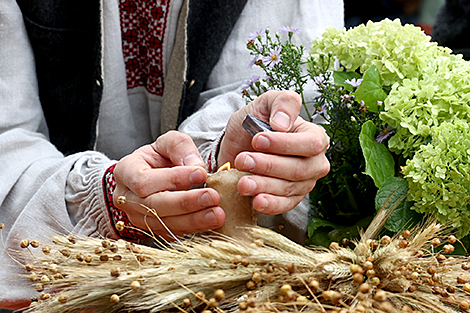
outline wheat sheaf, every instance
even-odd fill
[[[91,312],[95,313],[126,312],[160,312],[215,313],[244,311],[251,313],[271,312],[282,313],[295,312],[350,313],[429,312],[444,313],[468,311],[470,304],[469,261],[466,256],[451,255],[459,241],[450,233],[448,228],[435,222],[428,222],[391,237],[385,235],[379,236],[388,214],[381,210],[360,239],[345,246],[334,242],[329,248],[312,248],[297,244],[272,230],[255,226],[246,227],[247,238],[240,240],[214,233],[202,234],[172,242],[164,242],[155,238],[157,247],[151,247],[118,240],[101,239],[71,235],[54,235],[48,243],[25,239],[20,242],[22,258],[29,258],[24,264],[25,274],[38,292],[27,312],[44,313]]]

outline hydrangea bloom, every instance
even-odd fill
[[[402,170],[410,185],[409,194],[411,200],[415,201],[414,210],[438,217],[441,222],[452,221],[454,226],[458,228],[460,237],[470,234],[470,135],[468,135],[470,122],[470,62],[463,60],[461,55],[453,55],[450,49],[438,46],[418,27],[411,25],[401,25],[400,21],[383,20],[377,23],[372,22],[347,30],[328,29],[321,37],[314,41],[310,53],[312,60],[321,60],[321,55],[330,55],[338,58],[347,71],[359,71],[363,73],[374,64],[378,69],[383,89],[388,93],[380,108],[384,108],[380,115],[381,121],[394,129],[394,134],[387,143],[390,150],[405,157],[408,161]]]
[[[420,77],[405,79],[400,83],[394,85],[384,103],[385,112],[381,113],[380,117],[386,123],[396,128],[397,132],[389,141],[389,150],[402,154],[406,157],[412,156],[430,134],[432,128],[438,126],[444,122],[451,122],[457,119],[464,120],[470,123],[470,68],[470,63],[463,60],[460,56],[450,55],[446,57],[438,57],[428,60],[428,67],[422,69]]]
[[[419,149],[403,169],[403,173],[409,182],[409,188],[410,199],[416,202],[413,209],[421,213],[429,214],[438,218],[441,223],[447,223],[451,221],[453,226],[458,230],[460,236],[466,236],[470,231],[470,129],[467,121],[455,121],[452,123],[444,122],[440,126],[431,128],[430,133],[432,139],[429,144],[421,145]]]
[[[328,28],[322,36],[313,41],[310,52],[312,57],[318,59],[319,54],[331,52],[348,71],[354,71],[358,68],[363,73],[373,64],[380,70],[381,78],[384,85],[390,86],[406,77],[410,78],[417,77],[423,68],[427,66],[429,59],[439,55],[449,55],[450,50],[438,46],[437,43],[431,42],[430,37],[424,34],[421,29],[413,25],[402,25],[399,19],[393,21],[386,19],[380,22],[369,22],[348,30],[344,29],[340,30],[332,27]]]
[[[470,63],[462,59],[460,55],[452,55],[450,49],[441,47],[434,43],[420,28],[413,25],[402,25],[398,19],[393,21],[386,19],[380,22],[369,22],[349,30],[330,28],[319,38],[314,41],[310,53],[312,58],[318,59],[320,54],[332,53],[349,72],[359,69],[363,74],[372,64],[378,68],[383,85],[391,89],[384,103],[384,110],[379,117],[387,124],[396,129],[396,134],[389,140],[389,150],[410,158],[429,135],[431,127],[437,126],[444,121],[451,121],[456,117],[470,122],[470,114],[467,103],[470,103]]]

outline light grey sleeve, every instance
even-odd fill
[[[221,164],[216,164],[217,149],[229,119],[233,113],[245,105],[245,100],[236,92],[228,92],[214,97],[209,100],[196,112],[185,120],[181,125],[179,130],[190,135],[197,146],[201,154],[207,165],[210,163],[212,171],[216,170]]]
[[[0,5],[0,177],[0,224],[5,224],[2,233],[5,246],[13,257],[19,246],[20,240],[26,238],[43,241],[55,232],[67,233],[78,232],[88,235],[108,235],[112,234],[109,218],[104,202],[102,179],[104,171],[113,162],[97,152],[86,152],[65,157],[49,142],[47,128],[39,100],[34,58],[24,27],[21,13],[15,0],[1,0]],[[36,295],[31,289],[29,280],[19,276],[24,273],[22,269],[6,252],[0,245],[0,307],[11,305],[18,301],[29,299],[32,295]]]

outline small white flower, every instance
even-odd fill
[[[338,71],[340,67],[340,63],[338,58],[335,56],[334,57],[334,70],[337,71]]]
[[[362,78],[358,79],[354,78],[350,79],[352,80],[346,79],[345,82],[346,83],[354,87],[359,87],[361,84],[363,80]]]

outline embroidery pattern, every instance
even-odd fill
[[[123,211],[114,206],[113,201],[113,194],[116,187],[116,183],[114,175],[114,170],[116,163],[107,169],[103,177],[103,190],[106,204],[110,218],[112,222],[112,225],[116,233],[122,238],[131,240],[142,239],[146,237],[146,235],[136,229],[129,220],[127,214]],[[116,223],[120,221],[124,222],[126,227],[121,231],[116,230]]]
[[[138,0],[121,0],[120,5],[120,12],[122,39],[122,46],[126,69],[127,88],[130,89],[141,86],[144,86],[149,93],[162,96],[164,84],[163,77],[163,43],[166,27],[167,17],[170,5],[170,0],[158,0],[154,1]]]

